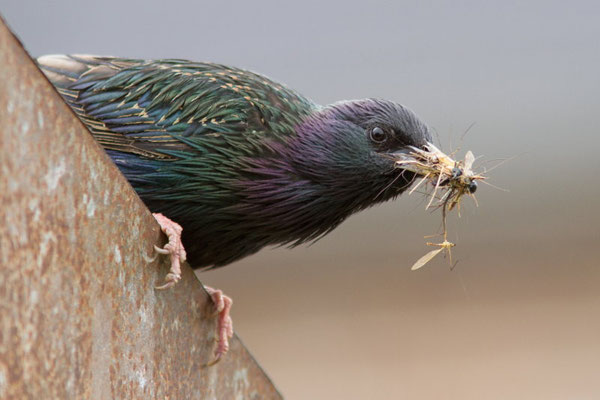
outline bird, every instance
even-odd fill
[[[282,84],[255,72],[219,64],[178,59],[147,60],[85,55],[50,55],[37,58],[38,65],[124,175],[153,214],[170,242],[157,252],[171,255],[171,269],[162,288],[173,286],[180,278],[180,262],[187,260],[193,269],[207,269],[221,267],[255,253],[266,246],[283,245],[293,247],[320,239],[354,213],[397,197],[407,190],[418,176],[417,172],[398,167],[397,161],[416,148],[426,151],[432,140],[431,130],[413,111],[397,102],[375,98],[341,101],[327,105],[320,105]],[[233,334],[229,311],[232,300],[217,289],[207,288],[219,311],[217,361],[228,351],[228,338]]]

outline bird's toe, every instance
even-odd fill
[[[230,314],[230,310],[233,302],[231,298],[227,296],[220,290],[209,287],[205,287],[215,306],[217,319],[217,346],[215,350],[215,358],[207,365],[213,365],[220,361],[224,355],[229,351],[229,340],[233,335],[233,326]]]

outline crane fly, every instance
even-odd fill
[[[440,248],[431,251],[427,253],[414,263],[410,270],[416,270],[422,267],[430,261],[441,252],[446,249],[451,259],[451,248],[455,246],[455,244],[445,240],[441,243],[435,243],[427,242],[426,244],[430,246],[439,246]]]
[[[409,193],[414,192],[424,181],[432,184],[434,189],[426,209],[430,208],[435,200],[438,199],[437,208],[442,208],[442,228],[443,242],[439,243],[426,242],[426,245],[440,247],[430,251],[416,261],[411,268],[411,270],[419,269],[445,250],[448,254],[451,262],[451,249],[455,244],[447,240],[446,218],[447,212],[460,207],[460,200],[465,195],[470,195],[476,201],[474,194],[477,189],[477,181],[486,179],[483,175],[478,174],[473,171],[473,166],[475,158],[471,150],[467,152],[463,160],[456,160],[444,153],[429,142],[424,148],[413,147],[409,153],[397,162],[398,167],[411,171],[422,177],[421,179]],[[436,197],[438,190],[446,192],[440,197]]]

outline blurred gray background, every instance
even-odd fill
[[[441,216],[424,210],[423,196],[414,194],[358,214],[315,245],[265,251],[223,269],[198,275],[206,283],[223,289],[234,298],[234,328],[288,399],[399,399],[600,399],[600,245],[599,179],[600,49],[600,6],[598,2],[531,1],[527,2],[299,1],[287,4],[279,1],[214,2],[192,1],[42,1],[0,0],[0,11],[33,56],[51,53],[86,53],[146,58],[173,57],[224,63],[255,70],[291,86],[319,103],[366,97],[388,98],[409,106],[439,133],[439,143],[445,151],[458,147],[485,156],[476,166],[494,166],[488,160],[515,157],[490,173],[490,182],[511,192],[482,185],[477,193],[479,208],[467,198],[460,219],[452,215],[449,238],[457,243],[453,256],[460,261],[453,272],[442,258],[413,273],[409,266],[428,249],[422,236],[437,232]],[[460,138],[473,122],[473,126],[461,142]]]

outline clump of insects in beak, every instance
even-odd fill
[[[477,188],[477,181],[485,179],[482,175],[473,172],[472,167],[475,160],[473,153],[468,151],[463,160],[456,160],[444,153],[429,142],[424,149],[413,147],[411,151],[396,161],[396,167],[411,171],[423,177],[409,193],[412,193],[425,182],[432,184],[434,189],[426,209],[433,205],[436,209],[442,208],[442,217],[443,243],[426,242],[430,246],[440,247],[429,252],[415,262],[411,269],[415,270],[422,267],[445,249],[448,253],[452,265],[451,248],[456,245],[447,240],[446,217],[448,212],[456,208],[460,209],[460,201],[465,194],[471,196],[477,204],[474,194]],[[446,192],[440,197],[436,197],[438,190]],[[433,204],[436,199],[437,203]]]

